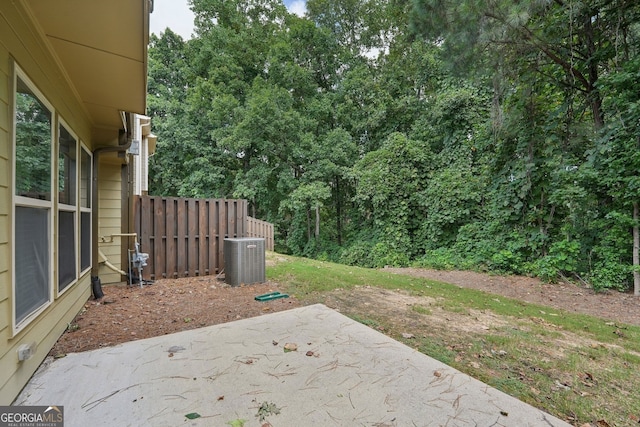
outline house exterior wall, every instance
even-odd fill
[[[10,227],[9,222],[11,197],[10,192],[10,185],[11,179],[9,163],[9,148],[10,144],[9,129],[9,57],[8,52],[0,43],[0,366],[4,366],[3,360],[9,350],[6,344],[11,335],[11,303],[9,299],[11,279],[9,267],[10,263]],[[3,369],[0,369],[0,384],[6,383],[7,379]],[[0,395],[0,404],[5,402],[10,398]],[[0,25],[4,24],[0,20]]]
[[[114,266],[126,272],[128,267],[122,260],[126,254],[122,251],[123,242],[127,242],[126,237],[110,237],[117,234],[127,233],[127,230],[122,228],[122,198],[127,196],[122,194],[122,164],[117,162],[113,153],[109,157],[105,156],[105,161],[101,163],[99,171],[99,204],[100,208],[99,221],[99,236],[98,245],[100,250]],[[121,275],[115,272],[103,263],[100,266],[99,274],[102,284],[118,283],[122,281]]]
[[[60,295],[56,291],[50,304],[25,326],[16,331],[13,318],[13,242],[13,189],[12,178],[14,161],[13,152],[14,65],[18,66],[55,109],[55,123],[62,119],[86,146],[92,149],[90,120],[68,84],[56,61],[26,12],[19,2],[0,2],[0,9],[0,405],[10,404],[31,377],[56,341],[90,296],[90,271],[83,274]],[[24,361],[19,361],[17,351],[22,344],[35,344],[35,351],[32,357]],[[57,204],[54,200],[51,221],[54,225],[57,221],[56,210]],[[56,274],[56,253],[51,254],[54,277]],[[57,235],[54,234],[52,248],[57,248]]]

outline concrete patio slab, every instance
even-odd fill
[[[199,329],[137,341],[99,350],[74,354],[43,364],[16,401],[16,405],[64,405],[65,426],[241,426],[246,419],[244,426],[459,426],[570,426],[564,422],[416,351],[366,326],[352,320],[322,305],[315,305]],[[297,351],[284,351],[287,344],[297,344]],[[188,419],[187,414],[198,414],[200,418]]]

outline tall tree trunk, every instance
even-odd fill
[[[318,203],[315,208],[315,238],[318,239],[320,231],[320,206]]]
[[[596,85],[599,77],[598,68],[600,63],[596,58],[597,49],[595,44],[595,40],[592,22],[593,13],[589,13],[585,18],[585,40],[587,51],[588,61],[588,78],[587,93],[593,116],[594,123],[596,130],[602,129],[604,125],[604,112],[602,108],[602,97]]]
[[[633,276],[634,274],[634,296],[640,296],[640,272],[638,269],[640,265],[640,230],[638,225],[639,213],[639,206],[638,202],[634,202],[633,207],[633,248],[632,261],[634,269]]]
[[[342,244],[342,228],[341,209],[340,186],[340,181],[339,177],[335,177],[335,190],[336,198],[335,196],[336,204],[336,219],[337,237],[338,245],[341,246]]]

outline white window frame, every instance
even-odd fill
[[[91,225],[93,220],[92,216],[93,178],[93,155],[90,149],[80,141],[78,176],[78,197],[77,202],[79,207],[78,228],[78,236],[77,240],[78,244],[78,263],[79,277],[90,271],[93,263],[92,256],[92,227]],[[89,213],[89,266],[82,270],[82,213]],[[82,158],[85,151],[88,155],[89,164],[88,175],[88,180],[87,184],[88,188],[87,194],[88,194],[87,206],[83,206],[81,197],[82,193],[81,189],[82,185],[81,181],[82,177]]]
[[[13,124],[12,134],[11,179],[11,217],[12,289],[12,315],[11,319],[13,336],[17,335],[43,313],[59,297],[79,283],[81,278],[90,271],[93,263],[91,245],[93,244],[91,235],[93,160],[91,151],[82,141],[73,129],[58,113],[52,104],[37,87],[24,71],[14,61],[12,76],[13,80],[11,109]],[[16,99],[18,91],[18,80],[26,87],[50,113],[50,154],[50,200],[45,200],[16,195],[17,179],[16,157],[17,149],[17,123],[16,119],[17,109]],[[41,209],[46,210],[48,232],[46,238],[47,258],[46,301],[29,313],[19,313],[25,317],[18,321],[17,304],[16,296],[20,278],[16,278],[16,243],[20,237],[16,233],[16,211],[18,207]],[[59,184],[59,170],[60,129],[63,127],[75,141],[75,171],[73,175],[75,186],[73,204],[60,203]],[[73,222],[75,267],[73,273],[75,277],[60,291],[59,287],[59,266],[60,212],[72,212],[74,216]],[[89,265],[82,269],[82,215],[89,213]],[[81,199],[81,181],[82,157],[88,154],[87,187],[87,199],[85,203]],[[42,288],[40,298],[45,296]]]
[[[12,119],[13,123],[12,138],[12,186],[11,190],[12,202],[12,222],[11,226],[12,232],[12,319],[14,337],[51,305],[54,299],[54,289],[58,283],[54,276],[54,231],[55,225],[53,219],[54,206],[56,198],[56,180],[54,176],[55,164],[56,130],[57,132],[56,114],[52,104],[48,100],[15,62],[14,65],[12,92]],[[17,133],[16,124],[16,99],[18,88],[18,80],[19,78],[49,111],[51,115],[50,158],[51,163],[50,200],[42,200],[16,195],[16,139]],[[16,237],[15,217],[16,207],[39,208],[48,210],[48,292],[47,301],[27,315],[19,322],[17,321],[16,298],[16,286],[17,282],[15,265],[16,245]]]
[[[74,246],[74,258],[75,264],[74,273],[75,277],[60,291],[59,273],[54,277],[55,285],[55,295],[57,297],[63,294],[77,283],[79,278],[80,261],[79,252],[80,241],[79,230],[80,215],[79,208],[79,175],[80,163],[79,150],[81,143],[78,137],[68,124],[62,118],[58,117],[56,129],[56,138],[55,142],[56,152],[54,173],[56,182],[55,185],[56,190],[55,194],[57,205],[56,215],[57,221],[54,233],[56,237],[56,249],[58,248],[60,233],[60,212],[71,212],[74,216],[73,220]],[[75,157],[76,161],[75,180],[75,196],[74,194],[75,205],[59,203],[59,174],[60,166],[58,162],[59,158],[60,138],[60,127],[64,127],[71,137],[75,139]],[[56,263],[56,272],[60,267],[60,251],[57,250]]]

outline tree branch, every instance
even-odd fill
[[[591,92],[593,87],[581,72],[553,51],[551,47],[538,38],[530,29],[523,25],[517,27],[513,27],[503,19],[491,12],[486,11],[484,16],[501,22],[519,33],[535,47],[541,51],[555,63],[560,66],[569,74],[581,82],[587,92]]]

